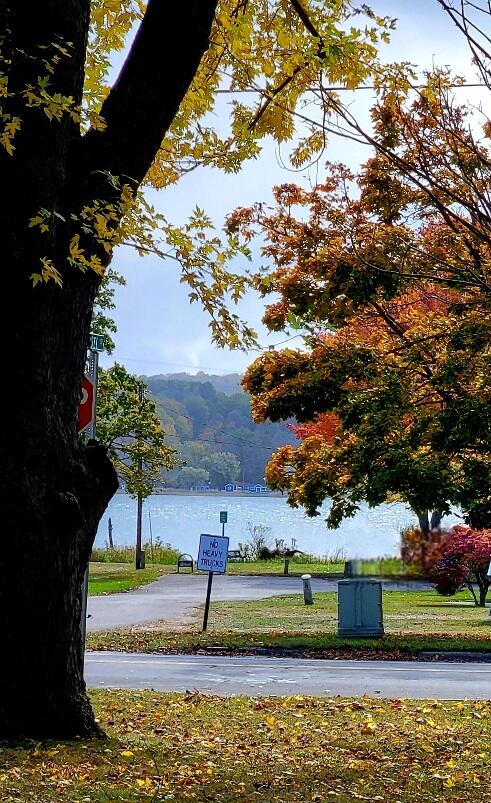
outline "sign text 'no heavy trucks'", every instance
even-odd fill
[[[226,571],[228,552],[229,538],[207,534],[201,534],[200,539],[197,566],[197,570],[216,573],[223,573]]]

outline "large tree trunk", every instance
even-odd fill
[[[2,427],[0,435],[0,508],[3,547],[0,551],[0,631],[4,648],[0,665],[0,739],[13,737],[56,738],[99,733],[85,690],[80,625],[80,588],[98,523],[117,486],[116,475],[104,449],[96,443],[81,444],[77,436],[77,414],[93,305],[100,279],[91,272],[82,273],[67,262],[68,248],[77,226],[71,216],[96,198],[115,202],[114,189],[100,179],[103,169],[130,179],[135,188],[140,184],[205,52],[217,0],[182,0],[177,4],[149,0],[148,9],[115,90],[105,103],[106,131],[83,136],[68,114],[53,123],[41,108],[28,108],[23,93],[28,84],[35,86],[52,43],[70,43],[70,53],[51,77],[50,90],[81,101],[90,0],[52,0],[22,3],[17,0],[0,0],[0,35],[5,36],[4,51],[10,58],[8,112],[22,120],[12,156],[0,147],[3,201],[0,217],[2,244],[2,291],[17,320],[4,335]],[[53,282],[33,288],[31,274],[41,272],[41,258],[49,258],[64,278],[62,289]],[[28,223],[42,208],[55,212],[46,234]],[[94,253],[106,264],[111,259],[88,235],[82,234],[87,257]]]
[[[0,500],[3,529],[3,548],[0,560],[0,625],[4,647],[0,670],[0,738],[28,735],[32,738],[54,737],[58,738],[97,733],[97,727],[85,694],[80,626],[80,587],[100,516],[116,488],[116,477],[103,449],[96,444],[84,448],[55,437],[46,451],[43,437],[35,437],[24,428],[25,448],[18,443],[14,458],[6,456],[2,443],[1,460],[7,459],[8,472],[0,488]]]

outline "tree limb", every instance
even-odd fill
[[[90,171],[107,171],[138,186],[145,176],[162,142],[195,75],[202,57],[208,48],[210,32],[218,0],[180,0],[174,3],[163,0],[150,0],[127,58],[115,83],[101,109],[101,114],[106,123],[105,131],[90,130],[84,138],[83,150],[85,166]]]

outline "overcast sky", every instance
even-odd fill
[[[116,360],[136,374],[173,373],[180,370],[194,373],[200,370],[219,373],[242,371],[257,354],[217,349],[211,342],[206,316],[197,304],[190,305],[185,287],[179,284],[179,274],[175,265],[152,257],[141,258],[127,250],[120,250],[115,255],[112,266],[126,277],[127,285],[117,289],[115,318],[118,328],[115,351],[111,358],[103,357],[103,366]],[[203,208],[220,227],[227,212],[238,206],[246,206],[257,200],[268,201],[271,197],[271,187],[282,182],[303,182],[309,178],[305,173],[293,173],[282,168],[277,147],[267,143],[259,159],[245,165],[239,175],[226,175],[204,168],[188,175],[177,186],[152,194],[152,200],[171,222],[183,222],[197,205]],[[396,16],[399,20],[388,54],[390,60],[407,60],[424,67],[451,65],[456,72],[474,77],[468,52],[461,37],[434,0],[374,0],[371,4],[377,13]],[[345,162],[354,168],[368,155],[368,150],[340,140],[333,140],[328,147],[326,159]],[[279,342],[285,337],[277,334],[268,337],[260,325],[263,312],[260,300],[251,297],[241,304],[239,311],[251,324],[260,330],[262,345]],[[363,116],[370,103],[370,92],[357,92],[354,109]],[[459,98],[475,100],[479,97],[476,90],[460,89]]]

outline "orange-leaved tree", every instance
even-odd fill
[[[344,166],[329,165],[325,181],[308,192],[290,184],[276,189],[276,208],[239,209],[230,217],[229,226],[250,238],[258,229],[265,239],[263,251],[274,264],[258,283],[263,293],[280,295],[267,309],[265,320],[272,331],[303,327],[307,349],[268,351],[249,367],[243,384],[251,394],[255,420],[296,418],[300,422],[316,422],[316,426],[299,431],[305,438],[297,448],[285,446],[274,455],[267,472],[270,486],[288,490],[291,505],[304,505],[313,516],[327,497],[333,502],[327,521],[332,527],[355,512],[361,499],[373,505],[395,499],[405,500],[425,521],[426,511],[448,512],[450,504],[460,504],[473,526],[484,527],[491,517],[491,471],[489,353],[489,310],[490,228],[473,220],[461,207],[455,217],[386,159],[376,156],[356,176]],[[491,164],[484,146],[477,147],[466,125],[466,109],[454,109],[454,124],[459,133],[454,153],[446,153],[448,171],[438,153],[442,178],[467,205],[491,179]],[[418,101],[413,111],[413,124],[423,136],[429,119],[425,105]],[[464,145],[475,160],[473,185],[467,179],[470,159],[463,159]],[[431,157],[433,129],[427,149],[419,152],[422,170]]]
[[[334,501],[327,521],[334,526],[364,499],[373,504],[395,498],[407,500],[426,525],[428,510],[447,512],[450,503],[458,503],[476,528],[488,527],[491,519],[491,434],[489,369],[491,274],[490,121],[482,111],[456,102],[454,88],[465,83],[445,69],[433,70],[421,79],[410,66],[395,65],[393,70],[375,76],[371,129],[363,127],[349,108],[342,107],[322,83],[317,99],[323,112],[337,110],[340,134],[372,146],[373,154],[356,177],[345,166],[328,166],[326,179],[309,193],[291,184],[277,189],[277,208],[237,209],[229,224],[250,239],[258,228],[266,241],[264,252],[274,265],[258,283],[264,295],[277,292],[279,299],[270,305],[264,319],[271,330],[297,329],[305,331],[306,349],[266,353],[249,368],[245,378],[257,421],[295,416],[299,422],[315,422],[301,433],[305,438],[298,448],[286,447],[278,451],[269,465],[268,478],[273,487],[288,488],[291,505],[304,505],[313,516],[327,496]],[[457,4],[437,0],[469,45],[484,91],[491,88],[489,37],[486,32],[491,13],[487,3]]]

